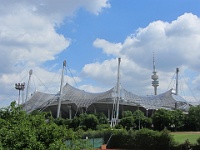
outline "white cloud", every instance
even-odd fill
[[[20,10],[25,9],[39,16],[43,16],[44,17],[53,23],[59,24],[60,23],[67,17],[71,17],[72,16],[81,8],[85,9],[90,12],[97,15],[105,8],[110,8],[111,6],[108,0],[61,0],[57,1],[53,0],[44,0],[46,1],[39,0],[29,1],[25,0],[21,0],[20,3],[17,1],[8,1],[0,0],[1,6],[0,5],[1,15],[3,16],[8,13],[8,9],[10,14],[11,13],[15,13],[15,9]]]
[[[156,21],[151,23],[145,28],[140,28],[134,35],[128,36],[125,40],[123,44],[123,48],[120,52],[141,65],[146,66],[150,60],[154,50],[158,58],[162,67],[161,69],[168,70],[175,66],[179,66],[186,65],[189,67],[195,68],[199,62],[200,50],[199,52],[200,44],[199,46],[200,34],[199,26],[200,20],[196,15],[186,13],[170,23],[161,21]],[[170,62],[168,59],[165,58],[170,58]]]
[[[59,1],[51,0],[46,1],[39,0],[29,1],[25,0],[17,1],[8,1],[0,0],[1,5],[0,6],[0,53],[1,51],[0,60],[0,83],[1,91],[0,95],[6,95],[6,93],[9,93],[9,89],[14,89],[14,83],[19,82],[23,75],[24,74],[28,73],[29,69],[32,69],[40,75],[43,79],[45,84],[50,83],[50,77],[53,73],[42,68],[43,64],[48,61],[56,59],[57,55],[67,49],[70,44],[70,39],[66,38],[61,34],[57,33],[56,29],[65,19],[69,17],[73,17],[80,8],[86,9],[88,11],[96,15],[97,15],[101,12],[103,8],[109,8],[110,6],[107,0],[63,0]],[[72,84],[72,78],[68,78],[68,82]],[[77,82],[80,82],[81,78],[75,77]],[[0,100],[5,99],[1,96]]]
[[[111,43],[103,39],[101,39],[97,38],[93,43],[94,46],[98,48],[102,48],[104,53],[108,55],[114,55],[116,57],[120,55],[120,51],[122,47],[121,43]]]
[[[92,93],[96,93],[98,90],[98,94],[100,92],[105,92],[107,89],[108,91],[108,89],[104,87],[105,88],[102,88],[98,86],[96,86],[85,84],[86,85],[82,85],[78,88],[83,90],[87,92],[88,92],[88,91]]]
[[[108,1],[109,0],[94,0],[96,1],[92,0],[85,0],[83,1],[82,2],[83,6],[89,11],[96,14],[97,15],[101,12],[103,8],[110,8],[111,6]],[[79,1],[80,3],[80,0]]]
[[[38,91],[49,93],[53,93],[53,94],[57,93],[60,89],[61,79],[61,70],[55,73],[56,72],[51,72],[39,67],[34,67],[36,68],[31,68],[33,69],[33,73],[31,77],[29,88],[29,97],[33,92]],[[16,90],[15,89],[15,83],[26,83],[25,86],[26,87],[28,86],[29,70],[26,69],[19,73],[17,73],[3,74],[0,79],[0,85],[1,93],[7,93],[0,99],[7,105],[12,101],[16,99],[17,99],[16,95],[18,95]],[[73,81],[79,82],[82,80],[78,77],[73,77],[66,75],[66,71],[63,85],[64,84],[67,82],[68,83],[74,86],[75,86],[76,83]],[[24,94],[26,94],[26,88],[24,91]],[[15,98],[15,99],[11,99],[11,98]],[[1,105],[2,103],[2,102],[0,103]]]
[[[53,24],[41,17],[32,13],[25,9],[19,10],[13,8],[12,11],[14,13],[9,13],[4,16],[0,15],[0,46],[1,54],[0,58],[2,63],[1,62],[0,70],[4,72],[5,71],[16,71],[16,69],[22,69],[25,67],[32,65],[39,65],[47,60],[51,60],[55,59],[55,56],[61,52],[70,45],[70,41],[67,39],[63,37],[65,36],[57,34]]]
[[[145,28],[139,28],[137,31],[126,38],[123,43],[114,43],[107,41],[104,39],[96,39],[93,44],[95,46],[98,48],[102,48],[102,51],[107,54],[116,57],[122,57],[121,67],[123,87],[127,88],[133,92],[137,90],[138,94],[153,94],[153,87],[151,86],[152,64],[152,58],[153,52],[155,52],[156,66],[160,79],[160,86],[158,87],[158,91],[163,92],[168,88],[169,84],[174,73],[176,68],[177,67],[181,68],[183,73],[189,69],[195,71],[200,71],[198,66],[200,62],[200,43],[200,18],[190,13],[186,13],[171,22],[155,21],[151,23]],[[113,60],[108,60],[101,63],[86,64],[82,71],[88,76],[94,78],[99,81],[104,80],[104,82],[110,83],[111,79],[116,77],[116,71],[117,61],[112,59]],[[193,85],[193,87],[197,86],[200,82],[197,84]],[[115,79],[110,86],[113,86]],[[115,67],[112,67],[114,63]],[[185,85],[183,89],[186,89]]]
[[[117,70],[117,64],[116,66],[117,62],[116,59],[111,59],[113,60],[106,60],[101,64],[97,62],[92,64],[88,64],[84,66],[83,70],[83,74],[87,75],[91,78],[95,80],[99,80],[100,82],[106,84],[104,85],[109,85],[114,84],[116,80],[115,78]]]

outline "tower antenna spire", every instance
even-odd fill
[[[154,52],[153,53],[153,73],[152,71],[153,75],[152,74],[151,78],[153,81],[152,80],[152,85],[154,88],[154,95],[157,95],[157,88],[159,85],[159,81],[158,80],[159,78],[156,71],[155,63],[155,59]]]
[[[156,72],[155,63],[154,51],[153,53],[153,73]]]

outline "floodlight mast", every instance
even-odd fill
[[[25,87],[25,83],[16,83],[15,85],[15,89],[19,90],[18,104],[19,106],[20,104],[20,91],[23,91]],[[22,101],[23,101],[23,100],[22,99]]]
[[[64,71],[66,67],[66,60],[63,61],[63,66],[61,80],[60,89],[58,99],[58,105],[57,114],[57,118],[61,117],[60,116],[61,102],[61,97],[60,99],[62,92],[64,77]]]

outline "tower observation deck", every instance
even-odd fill
[[[159,85],[159,81],[158,80],[159,78],[157,74],[155,73],[157,73],[155,68],[155,64],[154,53],[153,56],[153,73],[152,71],[153,75],[152,74],[151,78],[153,81],[152,80],[152,85],[154,88],[154,95],[157,95],[157,88]]]

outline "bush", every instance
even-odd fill
[[[157,141],[157,147],[161,149],[166,149],[174,146],[175,144],[175,140],[174,139],[167,129],[162,130],[160,133],[159,131],[159,135]]]
[[[101,124],[97,125],[97,130],[101,130],[110,129],[110,127],[111,129],[110,124]]]
[[[165,130],[162,131],[162,132],[150,130],[151,129],[144,129],[146,128],[137,131],[131,130],[128,131],[124,129],[119,129],[109,130],[105,131],[104,135],[104,139],[105,143],[108,143],[107,147],[110,148],[123,148],[132,149],[136,148],[145,149],[160,149],[164,150],[165,149],[169,149],[169,146],[173,147],[174,145],[174,141],[173,137],[169,134],[169,131]]]
[[[122,148],[126,147],[123,145],[127,145],[128,137],[128,132],[124,129],[117,129],[113,130],[109,136],[108,140],[107,141],[107,145],[108,143],[107,147],[110,148]]]
[[[157,143],[157,140],[159,136],[159,132],[147,129],[143,128],[145,129],[138,130],[136,133],[135,138],[136,147],[147,148],[152,148],[156,147]]]

